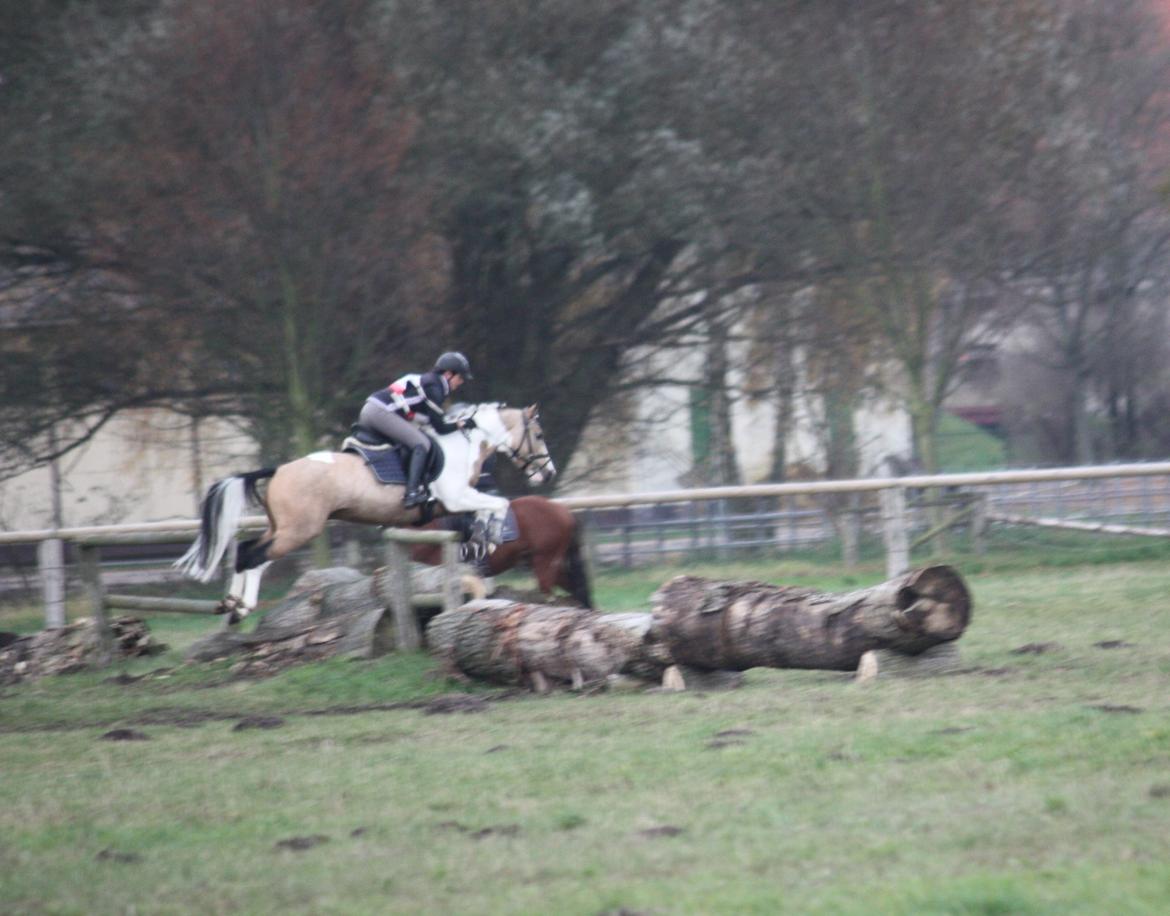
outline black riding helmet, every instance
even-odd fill
[[[438,357],[434,366],[434,371],[439,372],[449,371],[460,375],[466,380],[471,380],[473,377],[468,359],[460,352],[453,351],[444,353]]]

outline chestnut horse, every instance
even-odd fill
[[[529,563],[536,577],[539,590],[550,595],[554,586],[559,586],[584,607],[593,608],[590,585],[581,553],[578,525],[575,516],[561,504],[537,495],[516,497],[509,503],[515,518],[518,535],[516,540],[505,542],[480,562],[490,575],[496,575],[515,566],[522,561]],[[436,545],[419,544],[412,547],[411,556],[415,561],[435,565],[441,562],[441,549]],[[431,528],[449,527],[450,519],[437,519],[425,527]]]

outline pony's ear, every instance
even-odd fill
[[[534,403],[525,409],[525,415],[530,419],[536,417],[538,413],[539,407],[538,403]]]

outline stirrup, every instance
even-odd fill
[[[420,487],[412,493],[408,492],[403,496],[403,508],[414,508],[423,505],[427,500],[427,494],[424,488]]]

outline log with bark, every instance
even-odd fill
[[[560,607],[501,600],[474,601],[435,617],[427,627],[427,641],[432,652],[440,656],[453,674],[500,684],[529,686],[542,693],[554,686],[580,687],[605,681],[611,675],[626,674],[657,682],[671,660],[650,632],[650,614],[604,614],[578,607]]]
[[[802,588],[776,586],[757,582],[724,582],[689,576],[676,577],[654,593],[652,631],[677,663],[698,669],[745,670],[757,666],[855,671],[863,654],[880,648],[914,656],[936,645],[958,639],[970,621],[972,600],[959,574],[948,566],[934,566],[910,572],[874,586],[843,594],[828,594]]]
[[[192,644],[187,654],[188,661],[204,661],[238,655],[237,672],[254,675],[270,673],[294,663],[339,655],[362,658],[379,657],[397,646],[391,602],[393,572],[383,567],[369,575],[344,567],[308,571],[296,581],[284,599],[261,617],[252,633],[223,628]],[[439,591],[443,568],[411,564],[411,589],[417,600],[425,595],[432,597],[414,608],[421,627],[441,610],[433,596]],[[465,567],[459,572],[464,597],[481,598],[487,591],[485,582]]]
[[[432,619],[426,635],[432,651],[442,656],[453,673],[494,683],[531,686],[542,691],[552,686],[585,684],[621,674],[661,683],[669,689],[725,689],[742,683],[738,672],[757,666],[855,671],[862,657],[879,649],[903,657],[926,655],[961,636],[970,619],[971,599],[955,570],[941,566],[918,570],[866,589],[840,595],[754,582],[721,582],[683,575],[655,592],[653,614],[601,614],[587,610],[499,600],[473,602]]]

